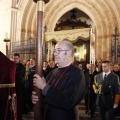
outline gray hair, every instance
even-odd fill
[[[72,51],[72,57],[74,53],[74,48],[72,43],[68,40],[64,39],[66,40],[61,41],[61,43],[65,43],[64,44],[68,49]]]

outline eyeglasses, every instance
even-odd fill
[[[53,49],[53,54],[57,53],[58,54],[62,51],[68,51],[70,50],[65,50],[59,49],[55,49],[54,51]]]

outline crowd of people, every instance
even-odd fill
[[[33,84],[36,87],[42,90],[42,95],[43,99],[42,104],[42,112],[43,110],[42,118],[45,120],[79,120],[79,115],[78,106],[83,97],[85,89],[85,81],[83,72],[77,67],[73,65],[73,61],[72,59],[74,50],[73,46],[70,42],[65,40],[65,41],[58,42],[55,46],[55,48],[53,52],[55,60],[55,63],[57,63],[58,68],[55,69],[48,74],[46,78],[46,82],[43,78],[36,74],[34,75]],[[35,105],[39,99],[34,90],[32,93],[32,101]]]
[[[22,120],[22,118],[23,114],[27,114],[29,112],[33,111],[34,104],[36,103],[38,99],[36,99],[36,94],[33,87],[37,87],[42,90],[42,96],[44,101],[42,103],[42,108],[44,120],[60,120],[58,119],[67,120],[65,119],[74,120],[72,119],[77,120],[79,119],[78,109],[78,105],[83,98],[84,93],[85,89],[85,82],[84,75],[81,70],[77,67],[73,65],[73,59],[72,61],[73,53],[74,49],[72,44],[68,41],[62,41],[57,44],[55,49],[54,50],[55,61],[51,60],[43,62],[43,73],[44,79],[39,76],[40,75],[35,75],[35,58],[30,59],[25,63],[23,65],[20,61],[20,55],[16,53],[14,55],[13,60],[16,64],[16,80],[15,84],[16,84],[17,105],[17,120]],[[44,87],[40,87],[40,83],[44,83]],[[46,111],[46,105],[48,109],[46,113],[43,112]],[[56,114],[53,113],[56,112]],[[56,62],[57,64],[54,63]],[[31,98],[32,95],[32,100]]]
[[[28,112],[32,112],[33,110],[34,105],[33,104],[31,99],[32,93],[33,89],[34,91],[33,81],[33,77],[35,73],[35,58],[32,58],[23,63],[19,62],[21,61],[20,58],[20,54],[15,53],[13,57],[13,60],[16,64],[16,87],[17,101],[18,105],[17,103],[17,120],[22,120],[22,118],[23,114],[27,114]],[[57,65],[55,65],[55,61],[51,60],[47,61],[49,62],[45,61],[43,63],[43,75],[45,79],[46,77],[53,69],[57,68]]]
[[[94,63],[96,64],[92,64],[86,63],[81,57],[80,62],[78,56],[73,60],[74,49],[72,44],[69,41],[65,40],[57,43],[53,52],[55,61],[51,60],[43,62],[43,73],[44,79],[35,73],[35,58],[28,60],[24,65],[20,63],[20,55],[16,53],[14,55],[14,61],[16,64],[16,91],[18,103],[17,112],[18,110],[17,120],[22,120],[22,115],[28,112],[33,111],[34,104],[36,104],[39,99],[34,90],[34,86],[42,90],[42,98],[43,96],[42,106],[43,116],[44,120],[68,120],[66,119],[73,120],[79,120],[78,113],[78,105],[83,98],[85,101],[85,109],[86,107],[85,114],[90,115],[91,119],[95,117],[96,106],[99,106],[100,110],[101,118],[103,120],[113,120],[113,116],[120,115],[120,93],[119,88],[120,68],[119,64],[112,64],[108,61],[99,60]],[[31,98],[32,95],[32,100]]]
[[[120,80],[119,82],[120,76],[120,66],[119,64],[115,64],[111,63],[108,61],[96,60],[95,64],[91,64],[87,63],[86,66],[86,68],[84,67],[83,66],[85,62],[85,61],[81,63],[77,57],[75,60],[75,65],[83,71],[85,76],[86,85],[85,96],[84,96],[86,111],[85,109],[85,114],[87,114],[92,118],[96,117],[95,116],[96,106],[99,106],[100,110],[101,118],[101,120],[113,120],[114,117],[119,116],[120,118]],[[106,77],[103,76],[107,75],[106,76]]]

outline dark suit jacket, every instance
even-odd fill
[[[88,70],[85,74],[86,88],[86,93],[90,92],[89,91],[89,90],[93,91],[93,87],[92,86],[94,82],[94,76],[98,74],[97,70],[96,72],[95,70],[91,75],[89,71]]]
[[[25,75],[25,66],[23,64],[19,63],[17,64],[16,65],[16,79],[15,83],[16,87],[16,91],[20,91],[18,90],[21,89],[21,84],[22,86]]]
[[[103,76],[101,75],[104,73],[101,73],[96,76],[96,80],[97,84],[102,86],[101,89],[101,94],[99,98],[99,104],[102,108],[102,106],[106,106],[107,109],[113,108],[114,100],[114,96],[119,93],[119,87],[118,80],[119,80],[118,76],[113,73],[111,73],[104,79],[106,80],[103,80]]]
[[[31,67],[29,67],[28,71],[28,75],[29,87],[31,87],[31,91],[33,88],[33,77],[35,73],[35,66]]]
[[[35,73],[35,66],[31,66],[33,67],[29,67],[28,72],[28,77],[31,79],[33,79],[33,77]]]
[[[23,86],[25,74],[25,66],[23,64],[19,63],[17,64],[16,65],[16,77],[15,86],[16,90],[17,102],[17,120],[21,120],[21,118],[23,114],[25,109],[24,108],[25,105],[23,104],[25,103],[24,98],[24,87]]]

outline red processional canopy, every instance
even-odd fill
[[[16,120],[16,101],[15,86],[15,77],[16,67],[15,63],[8,58],[1,52],[0,53],[0,120]]]

